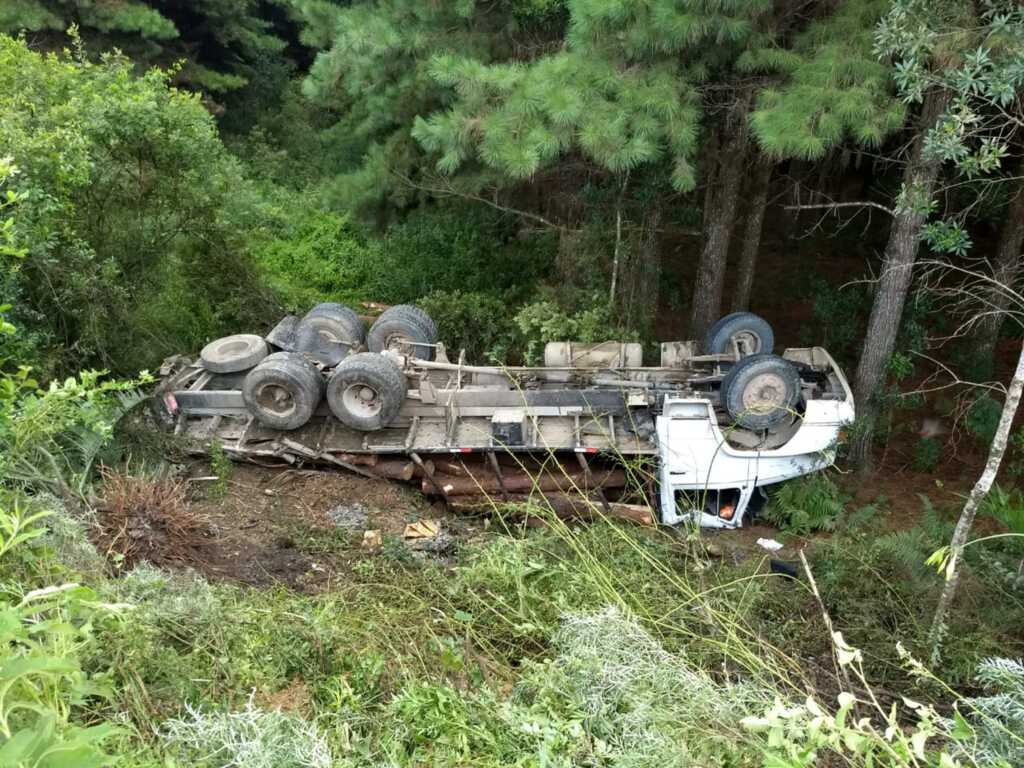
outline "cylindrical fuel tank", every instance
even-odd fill
[[[597,369],[608,368],[635,368],[642,367],[642,345],[638,343],[626,343],[615,341],[592,343],[570,342],[549,342],[545,345],[544,360],[545,367],[573,367]]]

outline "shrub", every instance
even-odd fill
[[[153,365],[171,352],[199,344],[210,334],[260,319],[265,303],[249,298],[259,294],[247,257],[248,228],[239,225],[248,196],[243,168],[222,147],[214,120],[197,97],[169,87],[170,73],[153,68],[139,78],[128,60],[109,55],[96,64],[66,55],[39,55],[19,40],[0,35],[0,157],[12,156],[21,173],[8,182],[19,198],[13,232],[25,254],[17,273],[0,283],[0,304],[14,304],[13,318],[42,348],[33,364],[59,371],[96,364],[122,373]]]
[[[969,433],[973,435],[981,445],[989,445],[994,438],[1002,412],[1002,404],[987,394],[983,394],[974,400],[968,409],[965,419],[965,426]]]
[[[91,590],[72,583],[29,590],[22,579],[6,586],[0,599],[0,708],[0,755],[6,765],[101,765],[108,762],[101,745],[115,730],[108,724],[86,726],[76,722],[77,709],[88,701],[109,694],[102,678],[83,671],[79,656],[93,643],[92,622],[106,609]],[[15,557],[40,558],[32,543],[46,534],[42,522],[46,513],[28,513],[23,505],[15,504],[0,509],[0,568],[5,576],[9,575],[9,559]],[[59,754],[65,763],[53,760]]]
[[[992,692],[987,696],[968,699],[964,709],[970,713],[970,719],[975,728],[976,742],[967,750],[970,757],[983,764],[1024,765],[1024,661],[1005,658],[989,658],[978,664],[977,681]]]
[[[764,518],[783,530],[800,535],[804,535],[816,531],[833,529],[844,510],[845,500],[839,488],[826,474],[815,474],[787,482],[779,487],[773,495],[770,503],[762,513]]]
[[[103,372],[85,371],[77,377],[51,383],[47,389],[40,389],[22,379],[0,375],[0,387],[14,380],[13,388],[22,390],[7,398],[0,397],[0,479],[36,490],[50,490],[65,499],[79,501],[85,498],[92,476],[93,465],[101,449],[111,441],[116,421],[145,398],[137,386],[152,379],[145,373],[137,381],[117,381],[103,378]]]
[[[404,303],[415,302],[434,291],[480,294],[515,302],[529,294],[549,263],[550,253],[545,240],[525,244],[517,240],[511,220],[468,210],[429,209],[415,212],[403,222],[391,226],[382,237],[373,238],[347,216],[320,211],[302,212],[296,206],[309,204],[293,201],[297,221],[286,233],[260,247],[257,257],[272,286],[281,292],[290,311],[304,311],[319,301]]]
[[[233,712],[206,711],[186,705],[186,716],[166,721],[162,730],[167,749],[187,765],[201,765],[210,768],[331,768],[335,763],[330,746],[314,724],[280,711],[267,711],[254,707],[251,699],[244,710]]]
[[[504,300],[486,294],[439,290],[428,294],[417,302],[437,323],[440,340],[448,346],[449,356],[454,360],[460,349],[465,349],[468,362],[478,364],[489,362],[506,363],[517,357],[516,329],[507,304]]]
[[[538,280],[545,276],[553,259],[553,241],[548,235],[521,241],[518,236],[518,220],[476,208],[429,208],[414,212],[403,222],[389,228],[381,243],[383,260],[380,266],[377,300],[389,303],[411,302],[435,290],[450,291],[454,290],[498,296],[515,303],[529,296]]]
[[[915,446],[913,462],[915,469],[920,472],[933,472],[937,467],[942,455],[944,446],[938,439],[929,437],[920,439]]]
[[[303,313],[315,304],[325,300],[352,303],[371,299],[380,278],[378,272],[382,266],[380,248],[355,226],[348,216],[323,212],[306,213],[285,237],[269,241],[258,249],[256,257],[270,284],[279,294],[290,312]]]
[[[185,563],[192,559],[206,529],[205,524],[187,507],[185,482],[168,478],[133,477],[122,473],[103,470],[102,500],[98,503],[97,518],[97,537],[101,546],[115,556],[118,565],[128,569],[141,562],[146,562],[156,566]]]
[[[526,305],[514,316],[521,335],[527,364],[538,364],[543,358],[544,345],[549,342],[570,340],[588,343],[612,340],[631,341],[639,339],[637,333],[623,328],[619,323],[605,297],[593,294],[586,308],[569,313],[550,300],[541,300]]]

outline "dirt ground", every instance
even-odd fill
[[[189,507],[207,523],[208,537],[190,564],[208,578],[262,586],[278,584],[310,593],[329,588],[334,581],[345,578],[354,563],[371,551],[391,545],[400,546],[406,524],[425,519],[438,519],[446,531],[456,532],[460,537],[472,536],[484,526],[481,520],[446,518],[443,507],[432,504],[417,491],[402,484],[369,479],[337,471],[309,469],[273,469],[244,464],[234,465],[224,495],[213,492],[207,465],[197,461],[189,467],[193,489]],[[379,539],[372,535],[369,549],[363,541],[367,531],[379,533]]]

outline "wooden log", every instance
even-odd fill
[[[581,472],[561,474],[551,474],[545,473],[538,476],[531,476],[525,473],[504,473],[504,488],[511,493],[519,493],[536,489],[543,491],[572,491],[576,489],[585,490],[599,487],[610,488],[620,488],[626,485],[625,471],[618,469],[597,471],[592,473],[592,484],[588,485],[586,476]],[[501,485],[496,477],[488,472],[462,477],[457,477],[450,475],[436,474],[435,479],[449,496],[501,492]],[[430,494],[434,489],[431,483],[424,481],[421,485],[423,493]]]
[[[369,467],[370,471],[383,478],[398,480],[405,482],[409,482],[420,473],[414,463],[410,461],[396,460],[385,460]]]
[[[594,519],[606,514],[610,517],[642,525],[653,525],[655,521],[655,513],[651,506],[609,502],[607,513],[602,510],[601,505],[587,500],[577,495],[553,492],[531,497],[524,495],[512,496],[507,503],[481,497],[460,496],[453,503],[453,511],[470,514],[490,514],[498,505],[505,513],[530,515],[530,504],[548,504],[555,515],[562,519]]]
[[[376,465],[381,458],[375,454],[366,454],[338,453],[337,457],[353,465],[370,466]]]

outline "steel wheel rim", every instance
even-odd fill
[[[762,347],[762,341],[760,335],[751,330],[742,330],[732,335],[731,339],[741,353],[749,355],[759,353]]]
[[[775,373],[763,373],[753,377],[743,390],[741,400],[744,411],[756,413],[770,413],[776,409],[785,408],[788,399],[786,382],[781,376]]]
[[[296,410],[296,404],[292,392],[279,384],[269,383],[259,389],[256,399],[257,405],[264,410],[277,416],[288,417]]]
[[[417,345],[414,340],[404,333],[394,333],[387,336],[383,347],[387,350],[394,351],[404,354],[412,353]]]
[[[378,391],[373,387],[364,383],[354,383],[347,386],[342,393],[342,402],[347,412],[362,418],[367,418],[379,415],[383,407],[383,403]]]

